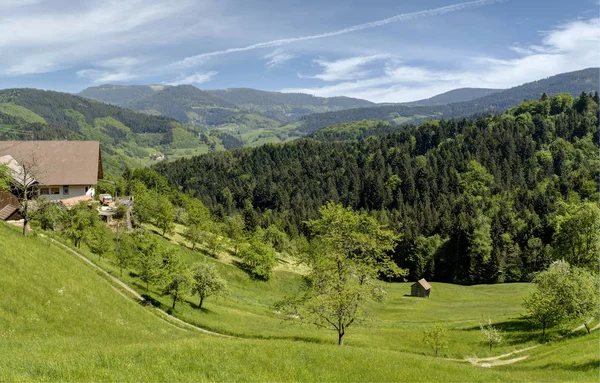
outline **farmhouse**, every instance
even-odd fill
[[[93,188],[103,176],[101,155],[99,142],[95,141],[0,141],[0,163],[8,164],[13,173],[13,182],[22,183],[22,177],[17,176],[26,168],[30,167],[32,169],[27,176],[27,184],[32,186],[32,195],[37,196],[42,196],[50,200],[60,200],[93,194]]]
[[[431,286],[425,279],[421,279],[415,283],[411,286],[411,296],[424,297],[430,297]]]

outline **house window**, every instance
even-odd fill
[[[49,190],[50,188],[50,193],[48,194],[55,195],[60,195],[60,188],[58,187],[50,187]]]
[[[44,188],[40,188],[40,195],[49,195],[50,193],[50,189],[46,187],[42,187]]]
[[[69,195],[69,186],[63,186],[63,195]]]

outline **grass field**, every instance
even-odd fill
[[[493,355],[539,343],[520,319],[520,299],[531,288],[525,284],[465,287],[434,283],[430,300],[404,297],[408,290],[408,284],[391,284],[387,306],[375,305],[371,309],[378,320],[374,328],[358,327],[348,332],[346,347],[336,347],[332,333],[280,321],[269,307],[273,302],[298,288],[300,275],[287,271],[277,271],[271,282],[255,282],[233,265],[212,259],[229,283],[231,295],[225,299],[205,301],[206,310],[195,310],[196,299],[177,307],[175,314],[189,321],[246,338],[223,338],[177,328],[161,319],[146,308],[121,295],[103,278],[81,260],[44,238],[22,238],[19,231],[0,222],[0,262],[3,272],[0,288],[0,381],[457,381],[598,381],[598,332],[590,336],[581,332],[526,352],[528,358],[517,363],[487,369],[460,362],[433,358],[422,344],[422,330],[437,322],[445,322],[451,330],[450,351],[445,355],[458,358],[489,355],[478,341],[478,322],[489,317],[507,331],[507,344],[492,351]],[[205,255],[182,249],[186,261],[192,262]],[[141,291],[134,278],[128,275],[126,281]],[[115,272],[110,263],[102,261],[102,265]],[[151,297],[162,300],[154,291]]]
[[[20,118],[21,118],[27,122],[32,123],[39,123],[46,124],[45,119],[32,111],[28,109],[18,105],[10,103],[0,103],[0,112]]]

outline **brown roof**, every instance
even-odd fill
[[[427,290],[431,289],[431,285],[424,279],[420,279],[419,281],[414,284],[419,284],[426,290]]]
[[[0,209],[0,221],[4,221],[11,217],[15,212],[19,210],[19,207],[14,205],[9,204]]]
[[[39,164],[40,170],[34,175],[41,185],[97,185],[97,180],[102,178],[102,165],[99,141],[0,141],[0,156],[10,155],[22,165],[35,159]]]

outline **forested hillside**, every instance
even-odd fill
[[[374,105],[368,101],[344,97],[322,98],[304,94],[290,94],[241,88],[236,89],[204,91],[190,85],[181,85],[177,86],[159,85],[137,86],[102,85],[85,89],[80,95],[144,113],[169,117],[202,131],[212,131],[211,136],[223,138],[223,146],[228,149],[248,145],[254,146],[269,142],[279,142],[304,136],[304,132],[297,130],[293,122],[306,115],[313,113],[346,109]]]
[[[218,139],[200,135],[192,129],[184,126],[173,119],[140,113],[65,93],[32,89],[9,89],[0,91],[0,139],[76,139],[98,140],[102,144],[104,168],[110,172],[120,172],[127,166],[142,166],[149,163],[149,155],[158,151],[174,155],[197,154],[209,151],[208,146],[212,141],[214,145],[218,144]]]
[[[362,120],[387,121],[393,126],[420,123],[427,120],[443,118],[466,117],[478,114],[500,113],[526,99],[538,99],[544,92],[551,95],[566,92],[574,96],[583,90],[587,92],[598,90],[598,68],[591,68],[586,70],[562,74],[502,91],[491,89],[459,89],[412,103],[377,105],[368,101],[344,97],[321,98],[306,94],[270,92],[244,88],[204,91],[190,85],[170,86],[165,85],[131,86],[106,85],[84,89],[80,95],[150,114],[170,117],[204,132],[210,131],[214,142],[222,141],[224,147],[229,149],[244,146],[257,146],[267,143],[285,142],[302,137],[329,126]]]
[[[331,112],[309,115],[301,119],[301,125],[296,128],[300,131],[310,133],[328,126],[359,120],[379,120],[388,121],[393,124],[400,124],[419,123],[428,119],[441,118],[454,118],[493,113],[501,113],[527,99],[537,99],[544,93],[551,95],[566,93],[576,96],[582,91],[591,92],[599,90],[600,68],[589,68],[584,70],[561,74],[498,92],[469,101],[440,105],[416,106],[410,107],[404,104],[394,104],[364,108],[352,109],[336,112]]]
[[[432,121],[416,127],[408,126],[400,132],[358,141],[324,141],[305,139],[283,145],[267,145],[257,148],[218,153],[157,165],[156,169],[177,187],[200,198],[213,212],[223,215],[238,211],[244,215],[247,227],[276,225],[294,236],[306,233],[305,221],[317,218],[319,207],[331,200],[353,208],[367,210],[404,237],[397,251],[396,262],[411,269],[411,276],[463,283],[501,282],[530,280],[532,273],[546,267],[558,248],[563,255],[567,246],[573,264],[594,267],[596,249],[592,242],[580,239],[598,218],[598,175],[600,171],[598,124],[598,96],[583,93],[577,98],[564,94],[523,103],[504,114],[473,119]]]
[[[248,110],[255,111],[264,115],[282,122],[292,122],[296,121],[303,116],[314,113],[341,110],[375,105],[374,103],[364,100],[346,97],[336,97],[326,98],[313,96],[308,94],[271,92],[245,88],[234,88],[223,90],[207,90],[206,92]]]
[[[425,106],[442,105],[473,100],[482,97],[487,96],[502,91],[503,89],[473,88],[460,88],[445,92],[427,99],[420,100],[404,103],[401,104],[411,106]]]

